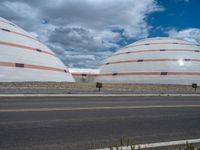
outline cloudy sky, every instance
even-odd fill
[[[39,39],[53,50],[63,61],[68,67],[91,68],[96,68],[106,58],[118,49],[135,41],[143,38],[160,36],[161,37],[166,36],[179,38],[191,41],[196,43],[200,43],[200,23],[199,19],[200,9],[200,0],[0,0],[0,13],[1,17],[10,20],[23,28]]]

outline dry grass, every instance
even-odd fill
[[[35,89],[39,88],[46,89],[73,89],[90,90],[92,89],[93,91],[96,87],[96,84],[94,83],[75,83],[57,82],[14,82],[10,83],[0,83],[0,88],[18,88],[22,89],[26,88],[27,89],[31,88],[31,89],[35,88]],[[147,84],[149,85],[143,84],[112,84],[104,83],[103,86],[103,90],[110,90],[131,91],[137,90],[138,91],[158,91],[158,90],[164,93],[168,91],[180,92],[183,91],[187,93],[195,92],[194,91],[194,90],[191,86],[181,85],[161,85]],[[200,89],[197,88],[197,89],[196,93],[200,93]]]

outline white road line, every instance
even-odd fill
[[[183,140],[175,141],[163,142],[155,143],[143,144],[135,145],[135,149],[138,149],[140,146],[140,149],[151,148],[163,147],[170,146],[185,145],[183,144],[189,143],[191,144],[200,143],[200,139],[191,139],[187,140]],[[124,146],[123,145],[122,150],[131,150],[131,146]],[[110,148],[105,148],[103,149],[93,149],[96,150],[110,150]],[[113,150],[116,150],[116,148],[113,148]]]
[[[101,107],[62,107],[46,108],[18,108],[8,109],[0,109],[0,112],[40,112],[57,111],[71,111],[88,110],[106,110],[123,109],[143,109],[160,108],[200,108],[200,105],[196,104],[197,105],[154,105],[138,106],[113,106]]]
[[[98,97],[96,96],[101,97],[113,97],[117,96],[130,97],[146,97],[163,96],[200,96],[200,94],[0,94],[0,98],[3,97]]]

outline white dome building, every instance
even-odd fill
[[[16,25],[0,17],[0,82],[11,82],[34,81],[54,81],[58,82],[63,81],[70,82],[74,82],[74,79],[65,66],[57,57],[55,53],[53,52],[46,46],[40,42],[28,33]]]
[[[118,51],[105,61],[100,68],[100,73],[95,80],[98,81],[108,83],[128,83],[151,84],[169,84],[186,85],[190,85],[194,83],[200,84],[200,45],[195,44],[187,41],[169,38],[148,38],[150,39],[141,40],[134,43],[125,47]]]

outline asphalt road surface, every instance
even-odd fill
[[[43,149],[53,150],[55,149],[80,150],[97,148],[120,144],[120,139],[122,138],[130,143],[138,144],[159,142],[166,141],[190,139],[200,138],[200,97],[20,97],[15,97],[11,98],[0,98],[0,149],[27,149],[25,150],[34,149]]]

